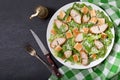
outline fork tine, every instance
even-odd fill
[[[28,44],[24,47],[26,50],[30,55],[35,57],[47,67],[50,72],[52,72],[51,69],[52,68],[48,65],[50,64],[48,64],[38,55],[37,54],[34,48],[31,48],[33,47],[29,44]]]
[[[24,47],[26,50],[26,51],[30,52],[34,50],[30,44],[28,44]]]
[[[27,52],[32,56],[36,56],[36,52],[32,47],[30,44],[28,44],[24,47]]]

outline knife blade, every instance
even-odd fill
[[[44,55],[47,55],[49,53],[45,47],[42,42],[34,31],[30,29],[31,32],[37,43]]]
[[[58,78],[62,77],[61,73],[59,72],[57,67],[55,63],[52,59],[50,55],[50,54],[45,47],[42,42],[37,35],[31,28],[30,31],[32,34],[38,45],[45,56],[46,56],[47,60],[51,67],[53,72]]]

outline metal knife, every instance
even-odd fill
[[[54,74],[59,78],[62,76],[60,72],[58,70],[57,66],[56,66],[54,61],[52,59],[49,53],[45,47],[42,42],[37,35],[31,28],[30,31],[35,39],[38,45],[43,53],[46,57],[48,62],[49,63]]]

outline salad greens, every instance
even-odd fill
[[[58,14],[56,21],[57,19],[57,21],[53,23],[53,29],[52,27],[51,35],[49,39],[51,48],[53,48],[56,54],[56,56],[64,60],[65,60],[65,62],[69,61],[73,63],[73,64],[78,63],[85,65],[87,65],[91,62],[97,59],[104,57],[107,51],[107,49],[111,43],[114,36],[111,30],[113,28],[113,24],[109,19],[104,13],[104,12],[98,10],[94,10],[90,5],[75,3],[74,3],[72,7],[71,7],[65,11],[62,11],[62,13]],[[94,26],[98,26],[98,29],[96,28],[94,28],[94,31],[96,31],[96,33],[91,31]],[[103,26],[105,23],[107,26],[107,28],[105,30]],[[104,30],[98,33],[97,34],[97,30]],[[66,30],[66,26],[67,25],[68,27],[68,30]],[[103,28],[104,29],[100,28],[100,24]],[[84,15],[88,15],[86,16],[83,18]],[[91,16],[94,14],[96,16]],[[84,62],[85,59],[87,63]],[[98,20],[99,18],[100,20],[100,21]],[[65,25],[64,25],[62,24],[67,24]],[[97,20],[94,20],[95,19]]]

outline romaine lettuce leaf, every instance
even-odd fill
[[[109,27],[112,28],[113,26],[113,22],[111,22],[107,16],[101,11],[97,10],[99,11],[96,11],[97,15],[97,17],[101,18],[105,18],[105,20]]]
[[[93,40],[88,39],[84,41],[83,42],[82,44],[84,48],[87,52],[87,53],[91,51],[91,49],[93,46]]]
[[[94,54],[99,53],[99,51],[96,47],[92,47],[90,52],[88,53],[90,54]]]
[[[81,25],[78,24],[73,20],[67,24],[71,27],[79,27]]]

